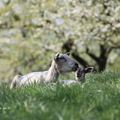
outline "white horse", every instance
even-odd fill
[[[59,76],[59,74],[69,72],[76,71],[78,67],[78,66],[77,62],[66,54],[63,54],[57,53],[52,61],[52,63],[49,69],[48,70],[48,71],[37,72],[33,72],[26,75],[20,76],[22,75],[19,75],[15,76],[10,86],[10,88],[17,87],[19,87],[29,85],[35,83],[53,83],[57,81]]]
[[[82,68],[79,67],[75,73],[75,76],[76,80],[64,80],[58,81],[59,84],[66,85],[76,84],[77,82],[77,84],[82,83],[86,82],[85,81],[85,77],[86,73],[89,73],[94,71],[94,67],[90,67]]]

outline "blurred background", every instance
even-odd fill
[[[25,74],[29,72],[35,71],[46,70],[50,65],[50,63],[54,55],[58,52],[71,52],[71,56],[79,62],[81,66],[95,66],[98,72],[105,71],[105,70],[109,71],[120,70],[120,0],[0,0],[0,80],[4,81],[7,80],[11,80],[15,74]]]

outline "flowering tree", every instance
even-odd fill
[[[71,39],[72,38],[69,39],[63,44],[62,49],[68,52],[71,51],[72,51],[72,56],[80,63],[84,66],[91,64],[85,60],[87,59],[82,58],[79,54],[80,53],[79,50],[80,47],[84,47],[84,52],[93,60],[94,60],[98,67],[98,71],[102,71],[105,70],[110,53],[115,49],[120,49],[120,2],[116,0],[116,1],[108,0],[100,1],[90,0],[88,1],[80,1],[80,8],[79,6],[78,8],[79,4],[76,4],[76,10],[74,15],[76,15],[76,17],[73,17],[75,22],[77,22],[75,29],[71,29],[74,31],[70,32],[74,35],[76,35]],[[80,43],[82,45],[79,45],[79,41]],[[71,17],[70,21],[72,19]],[[74,40],[75,38],[75,42]]]
[[[120,1],[118,0],[61,0],[4,0],[0,0],[0,58],[0,62],[3,67],[1,67],[3,72],[1,76],[9,78],[14,74],[19,73],[25,73],[30,71],[34,71],[48,67],[50,61],[53,54],[57,52],[62,50],[65,52],[71,52],[73,57],[83,66],[90,65],[97,65],[99,71],[103,71],[105,69],[110,57],[109,57],[111,53],[119,54],[120,42]],[[7,71],[8,75],[4,75],[6,72],[3,71]],[[12,65],[13,69],[10,70]]]

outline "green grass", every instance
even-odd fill
[[[31,86],[24,88],[14,89],[10,90],[8,86],[4,85],[4,84],[0,86],[0,120],[120,120],[120,72],[110,72],[108,73],[107,72],[103,73],[94,75],[89,75],[86,77],[87,81],[84,85],[77,85],[67,86],[49,85]]]

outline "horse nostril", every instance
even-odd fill
[[[76,68],[78,68],[79,67],[77,63],[75,63]]]

